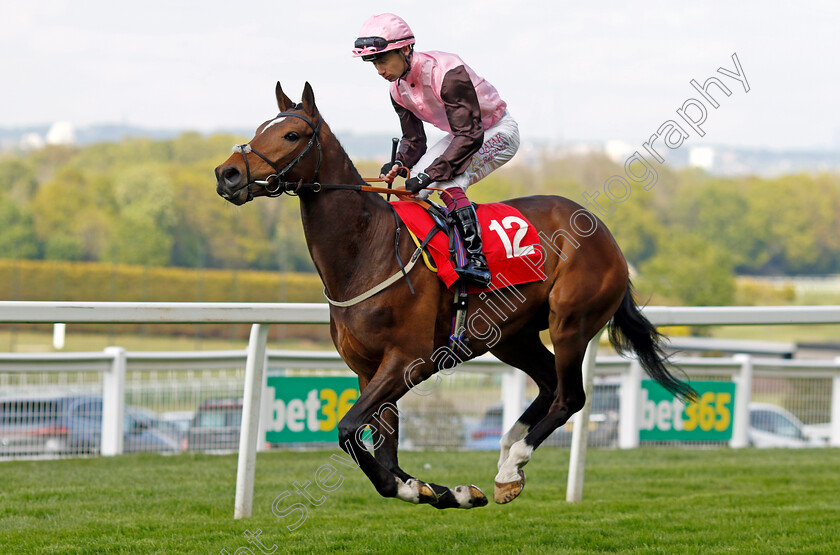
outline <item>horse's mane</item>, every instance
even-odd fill
[[[336,142],[347,160],[355,176],[359,182],[364,182],[364,179],[361,175],[344,147],[341,142],[332,130],[330,126],[324,121],[322,116],[323,124],[327,129],[332,137]],[[302,104],[297,105],[302,107]]]

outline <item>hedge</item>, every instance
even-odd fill
[[[0,300],[60,301],[177,302],[324,302],[323,287],[317,274],[293,273],[279,273],[237,270],[219,270],[149,267],[91,262],[12,260],[0,260]],[[120,332],[167,333],[197,333],[193,326],[173,325],[126,325],[119,325]],[[201,324],[199,333],[203,336],[247,336],[248,326]],[[287,334],[322,339],[326,337],[323,326],[271,326],[282,329]],[[84,329],[92,331],[101,331],[111,326],[91,324]]]

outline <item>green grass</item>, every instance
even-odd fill
[[[279,546],[276,553],[568,553],[611,552],[642,553],[840,553],[840,449],[805,450],[689,450],[650,447],[631,451],[590,450],[583,503],[571,504],[564,502],[569,451],[548,448],[539,450],[527,468],[528,482],[523,494],[510,505],[446,511],[380,498],[358,469],[341,468],[344,483],[330,494],[309,485],[310,493],[326,498],[319,507],[310,506],[307,519],[295,532],[285,529],[297,516],[282,519],[271,514],[272,501],[285,491],[293,492],[293,482],[313,482],[316,469],[329,462],[333,451],[264,453],[259,456],[253,518],[237,521],[232,520],[236,458],[184,454],[172,457],[145,455],[38,462],[9,462],[0,464],[0,550],[4,553],[217,553],[249,547],[243,532],[261,530],[265,547]],[[425,479],[452,485],[474,482],[491,495],[496,453],[414,452],[401,455],[403,467]],[[294,494],[280,503],[281,510],[302,499]]]

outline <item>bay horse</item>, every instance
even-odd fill
[[[675,395],[687,400],[696,395],[691,387],[668,373],[660,346],[661,335],[642,314],[634,300],[626,260],[605,224],[573,201],[558,196],[530,196],[503,201],[519,210],[539,231],[545,279],[499,290],[495,295],[470,295],[469,315],[483,314],[485,325],[468,327],[469,359],[489,351],[501,361],[526,373],[538,386],[539,394],[500,441],[501,451],[493,496],[497,503],[508,503],[520,494],[526,480],[522,468],[545,439],[585,405],[582,364],[588,342],[608,323],[610,340],[619,352],[635,351],[647,373]],[[232,155],[215,169],[217,194],[237,206],[259,197],[291,192],[298,194],[306,244],[329,299],[342,300],[356,298],[399,271],[416,249],[389,203],[376,193],[362,191],[365,182],[319,112],[310,84],[305,84],[300,105],[289,100],[278,81],[275,92],[280,114],[259,126],[251,142],[236,146]],[[413,387],[440,371],[434,355],[449,344],[454,294],[432,272],[422,268],[407,279],[397,279],[375,295],[349,306],[330,305],[330,334],[340,356],[359,377],[360,396],[338,424],[339,443],[364,472],[380,495],[442,508],[468,508],[487,505],[486,495],[476,486],[448,487],[418,480],[399,467],[397,453],[399,416],[395,403]],[[492,322],[485,316],[499,313],[499,305],[506,302],[517,309]],[[373,455],[363,443],[362,432],[369,427],[373,435]],[[540,340],[540,331],[548,328],[553,352]]]

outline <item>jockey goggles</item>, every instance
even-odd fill
[[[357,56],[362,56],[363,61],[371,61],[377,58],[386,51],[387,47],[392,44],[413,39],[413,36],[402,37],[398,39],[388,40],[382,37],[374,36],[376,37],[361,37],[357,38],[354,44],[353,54]]]

